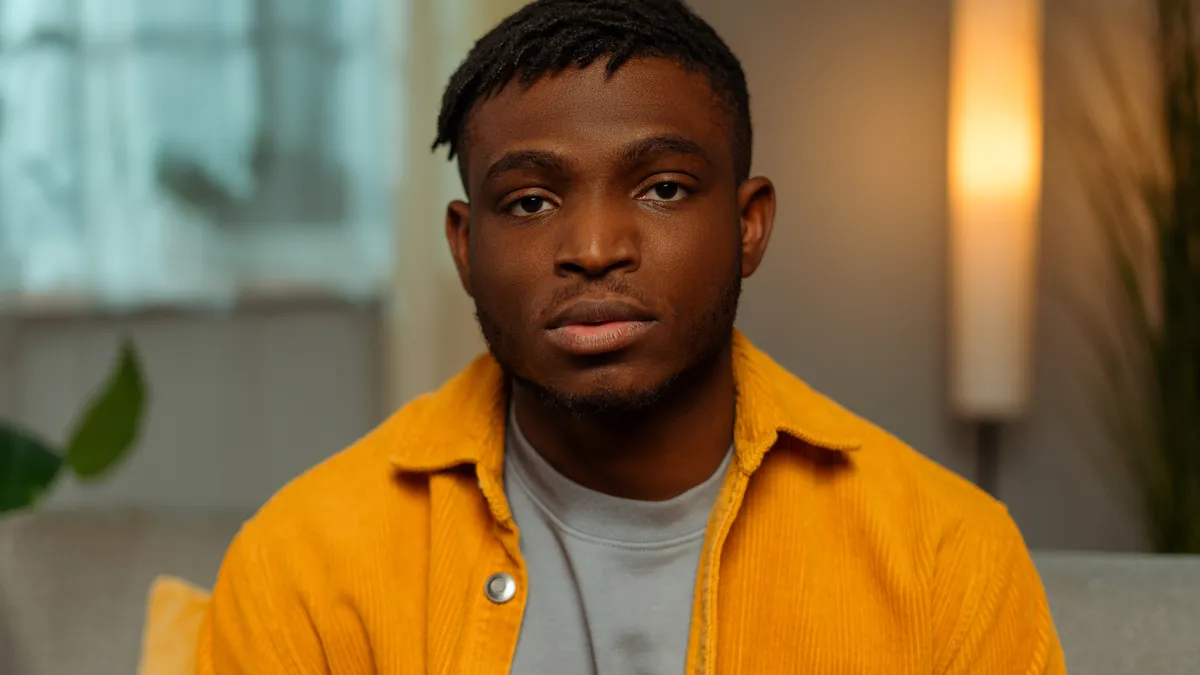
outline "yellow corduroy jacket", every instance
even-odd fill
[[[1042,586],[1018,530],[1000,503],[816,393],[738,336],[734,348],[738,398],[734,457],[709,522],[695,588],[687,673],[1062,674],[1066,668]],[[502,481],[507,389],[495,361],[483,356],[439,391],[411,403],[360,442],[295,480],[246,523],[227,553],[200,637],[197,670],[203,675],[508,674],[522,623],[527,578]],[[497,605],[485,595],[485,581],[496,572],[508,572],[518,581],[515,598]]]

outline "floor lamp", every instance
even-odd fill
[[[978,484],[993,495],[997,493],[1000,427],[1025,411],[1030,395],[1037,221],[1040,198],[1042,145],[1042,0],[955,0],[953,4],[949,125],[950,404],[955,414],[975,427],[978,456]]]

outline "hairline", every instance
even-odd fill
[[[659,59],[666,61],[687,72],[703,76],[716,102],[716,106],[722,108],[729,126],[728,131],[735,163],[734,172],[737,183],[746,179],[749,167],[741,171],[739,156],[743,154],[749,155],[751,148],[742,149],[740,136],[742,121],[734,96],[716,85],[713,68],[705,66],[690,65],[680,58],[653,52],[632,55],[607,73],[605,77],[612,77],[615,73],[636,60]],[[528,82],[523,82],[520,72],[515,72],[504,82],[487,90],[478,93],[462,117],[454,142],[455,157],[461,182],[465,193],[469,196],[466,161],[469,131],[480,107],[488,100],[500,94],[509,86],[515,83],[526,91],[545,77],[563,73],[573,68],[580,71],[599,66],[607,67],[608,60],[598,59],[582,67],[573,64],[557,69],[549,69],[539,74]],[[749,110],[745,110],[746,126],[752,126]]]

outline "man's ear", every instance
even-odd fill
[[[469,248],[470,226],[470,205],[466,202],[457,200],[449,203],[446,214],[445,227],[445,235],[460,278],[460,282],[468,295],[473,297],[471,279]]]
[[[770,180],[764,177],[753,177],[742,183],[738,191],[741,227],[742,265],[742,278],[749,277],[756,271],[764,256],[772,233],[776,207],[776,197],[774,187]]]

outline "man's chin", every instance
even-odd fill
[[[522,387],[534,394],[543,406],[579,417],[616,416],[635,414],[650,408],[663,399],[669,389],[669,383],[653,386],[629,387],[581,387],[577,389],[568,389],[540,384],[518,376],[514,378]]]
[[[601,366],[594,365],[584,371],[559,372],[559,378],[543,378],[524,376],[508,366],[507,360],[497,359],[511,380],[535,396],[543,406],[577,417],[630,417],[650,410],[685,391],[695,389],[699,381],[709,376],[717,364],[720,349],[705,351],[685,367],[671,372],[657,367],[666,364],[649,364],[642,362],[612,363]]]

